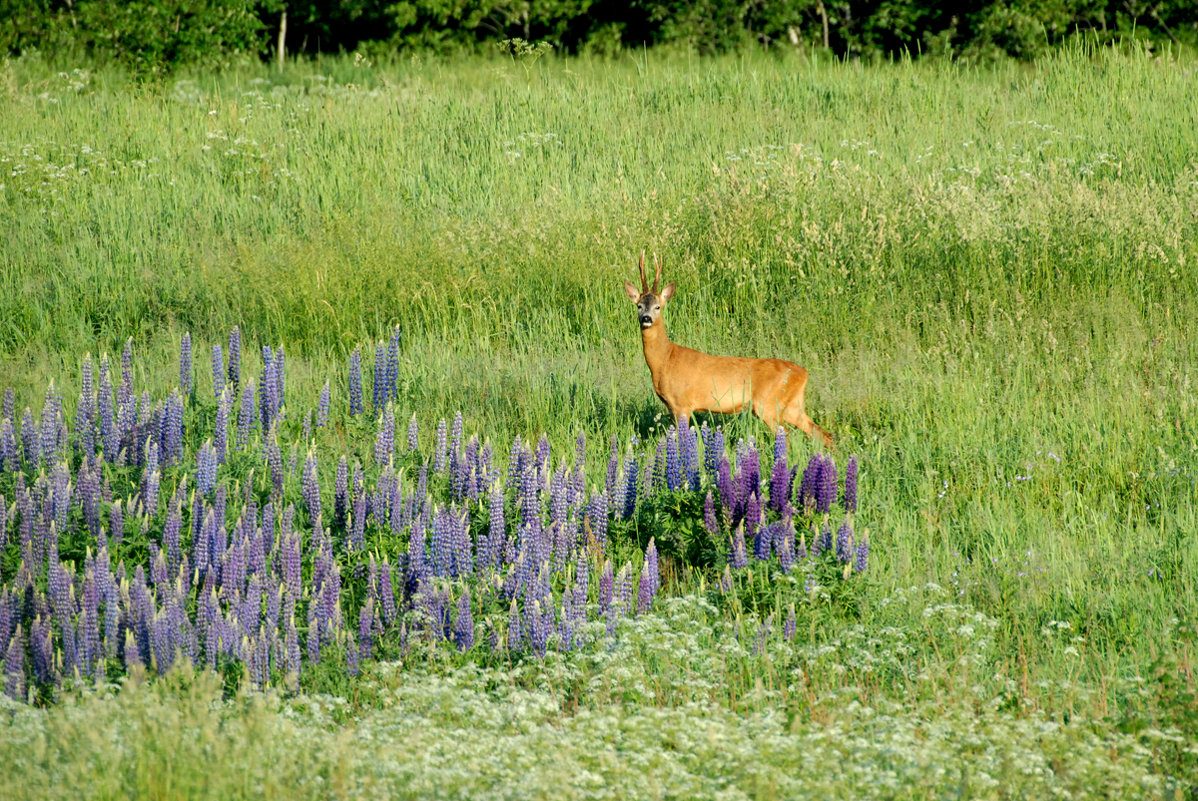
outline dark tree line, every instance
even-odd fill
[[[603,0],[175,0],[0,0],[0,51],[15,55],[34,49],[49,52],[76,51],[93,58],[120,62],[138,71],[161,72],[183,63],[219,63],[234,54],[247,53],[265,58],[369,49],[420,49],[437,52],[474,50],[511,38],[548,43],[563,52],[615,53],[626,48],[667,45],[705,55],[747,48],[819,47],[841,56],[869,58],[930,54],[981,61],[1004,57],[1031,59],[1070,36],[1083,31],[1103,42],[1134,35],[1162,42],[1198,44],[1198,4],[1193,0],[975,0],[947,4],[916,0]]]

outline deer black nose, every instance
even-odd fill
[[[647,314],[642,314],[640,317],[640,322],[646,325],[652,323],[652,318]]]

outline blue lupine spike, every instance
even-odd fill
[[[817,513],[829,513],[837,495],[837,470],[834,460],[829,456],[823,460],[823,464],[819,477],[819,484],[816,491],[817,495],[816,508]]]
[[[468,651],[474,646],[475,638],[475,625],[471,611],[469,588],[465,588],[459,598],[458,608],[454,631],[454,641],[460,651]]]
[[[415,411],[409,422],[407,436],[407,444],[409,453],[418,451],[418,425]]]
[[[235,393],[240,388],[241,374],[241,334],[238,326],[234,326],[230,333],[228,348],[228,362],[227,373],[229,381],[233,388]]]
[[[845,480],[844,507],[847,512],[852,513],[856,513],[858,508],[858,461],[856,455],[850,457],[846,466]]]
[[[376,417],[381,413],[388,397],[388,389],[386,383],[386,361],[384,345],[380,344],[376,347],[373,371],[372,394],[372,412]]]

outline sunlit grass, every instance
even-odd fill
[[[284,342],[298,419],[332,375],[334,404],[346,407],[346,356],[354,346],[402,327],[401,421],[415,412],[424,431],[463,408],[469,429],[499,445],[545,432],[563,450],[584,430],[599,460],[610,435],[645,434],[662,423],[621,286],[641,249],[661,253],[679,290],[665,317],[674,340],[718,353],[784,356],[811,369],[808,411],[864,464],[862,490],[871,509],[872,569],[854,629],[813,631],[814,643],[849,642],[891,627],[931,648],[942,639],[924,628],[922,608],[896,613],[888,600],[898,589],[935,581],[966,611],[994,622],[980,675],[953,674],[959,654],[947,650],[910,663],[960,680],[923,686],[894,666],[869,677],[841,649],[829,652],[805,701],[744,703],[740,690],[700,693],[713,740],[730,746],[748,797],[790,796],[778,765],[847,797],[843,776],[811,754],[819,723],[841,724],[844,743],[878,742],[868,709],[958,767],[976,756],[955,734],[982,725],[1011,765],[1028,764],[1029,725],[1052,721],[1046,755],[1106,754],[1132,777],[1152,763],[1115,729],[1196,722],[1184,705],[1163,702],[1160,654],[1193,687],[1193,646],[1179,645],[1173,618],[1191,623],[1198,596],[1198,457],[1194,320],[1198,318],[1198,176],[1192,131],[1198,130],[1196,66],[1143,55],[1070,51],[1035,66],[978,71],[930,63],[869,66],[777,59],[541,61],[528,71],[507,61],[302,64],[283,74],[253,71],[134,89],[112,74],[57,71],[38,61],[6,62],[0,74],[0,381],[36,412],[52,378],[71,408],[83,353],[117,352],[132,335],[149,384],[170,387],[181,333],[193,333],[201,392],[210,392],[206,350],[240,324],[252,372],[257,344]],[[695,717],[678,694],[627,710],[619,693],[543,689],[501,734],[527,749],[543,747],[544,725],[564,726],[578,762],[613,787],[641,788],[632,769],[601,762],[610,720],[592,730],[577,707],[630,720],[630,739],[671,766],[677,754],[647,731],[683,732]],[[304,700],[209,708],[218,691],[203,684],[190,715],[231,726],[285,725],[315,762],[295,770],[342,788],[397,788],[403,769],[380,779],[347,744],[376,727],[412,730],[363,684],[344,717],[287,717]],[[13,726],[47,727],[78,753],[75,715],[102,722],[114,706],[190,703],[186,694],[159,687],[16,716]],[[412,795],[510,791],[525,765],[516,754],[481,779],[447,778]],[[477,679],[408,678],[398,667],[390,679],[449,700]],[[1159,775],[1137,789],[1082,771],[1061,781],[1149,796],[1164,793]],[[905,795],[941,797],[972,781],[958,776],[898,785]],[[751,767],[745,719],[756,736],[783,743],[767,767]],[[508,702],[504,683],[537,685],[525,674],[482,682],[483,705]],[[464,740],[457,711],[425,733],[423,744]],[[735,437],[769,435],[753,418],[723,420]],[[322,441],[322,459],[336,460],[351,433],[338,429]],[[1010,792],[1048,795],[1051,785],[1004,776]],[[677,784],[702,796],[727,786],[711,776]],[[748,670],[712,674],[743,691]],[[262,795],[309,786],[270,778]],[[870,747],[861,764],[901,763]],[[210,795],[256,794],[214,781]],[[564,786],[549,776],[525,797]],[[635,671],[641,657],[622,654],[613,663]],[[779,657],[780,684],[799,663]],[[236,737],[213,752],[234,760]]]

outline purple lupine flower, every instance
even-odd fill
[[[832,550],[833,546],[833,536],[829,519],[825,519],[820,534],[820,550],[824,552]]]
[[[845,520],[841,524],[837,532],[836,545],[836,555],[838,560],[842,563],[848,563],[853,560],[854,552],[854,538],[850,519],[846,516]]]
[[[464,425],[462,414],[459,410],[455,415],[450,431],[449,450],[449,463],[448,467],[452,473],[456,472],[458,462],[461,457],[461,449]]]
[[[31,409],[25,408],[21,423],[21,444],[24,461],[28,464],[35,465],[40,464],[40,440],[35,425]]]
[[[283,490],[284,476],[283,459],[276,432],[272,430],[269,434],[267,448],[267,459],[269,472],[271,479],[273,492],[275,497],[281,497]]]
[[[606,476],[605,486],[606,492],[609,498],[614,498],[616,494],[619,468],[619,458],[617,437],[613,434],[610,443],[610,453]]]
[[[217,401],[214,427],[213,444],[218,463],[226,463],[228,452],[228,429],[233,400],[231,393],[226,391],[221,393]]]
[[[330,406],[330,382],[326,381],[321,392],[316,418],[316,426],[322,428],[327,426]]]
[[[281,343],[275,356],[275,364],[274,375],[276,387],[273,396],[277,403],[275,410],[276,416],[280,411],[285,402],[285,356],[284,347]]]
[[[263,371],[258,383],[258,408],[259,424],[262,431],[270,431],[278,406],[278,401],[275,395],[277,388],[277,378],[275,372],[275,362],[272,348],[268,345],[262,345],[262,351]]]
[[[75,424],[79,439],[79,446],[84,458],[89,459],[94,456],[95,448],[95,399],[92,357],[86,354],[82,366],[80,397],[78,401],[75,420]],[[3,464],[3,457],[0,455],[0,469]]]
[[[693,491],[699,489],[699,473],[698,432],[691,426],[687,417],[683,416],[679,421],[678,430],[680,457],[684,481],[688,488]]]
[[[347,545],[350,551],[360,551],[365,549],[365,526],[367,514],[366,505],[367,496],[365,492],[360,490],[355,493]]]
[[[506,528],[504,495],[500,484],[496,482],[492,484],[489,496],[489,526],[486,552],[480,553],[479,564],[480,570],[500,567],[506,550]]]
[[[122,505],[119,499],[115,501],[110,509],[109,524],[109,537],[110,547],[115,548],[121,543],[124,533],[124,523]]]
[[[240,369],[241,363],[241,336],[239,327],[235,326],[230,333],[228,348],[228,364],[227,373],[229,382],[232,386],[235,394],[240,387],[241,373]]]
[[[353,416],[360,415],[363,411],[361,363],[361,352],[360,347],[356,347],[350,354],[349,379],[349,414]]]
[[[666,481],[668,464],[667,453],[668,435],[662,437],[658,443],[651,468],[646,467],[646,490],[655,493],[666,488]]]
[[[214,397],[219,399],[223,393],[225,388],[225,370],[223,354],[221,346],[218,342],[212,346],[212,354],[211,359],[213,382]]]
[[[416,452],[418,449],[418,425],[415,411],[409,422],[407,437],[408,452]]]
[[[747,502],[745,505],[745,511],[743,520],[746,527],[746,532],[749,537],[755,537],[757,532],[758,528],[764,525],[764,511],[758,495],[755,491],[749,494]]]
[[[243,450],[248,446],[251,432],[257,421],[257,416],[254,409],[254,381],[250,378],[242,395],[238,418],[238,426],[236,440],[237,450]]]
[[[642,615],[649,611],[660,584],[660,576],[657,553],[654,539],[652,537],[646,550],[638,588],[637,614]]]
[[[821,484],[821,477],[824,462],[822,454],[817,453],[812,455],[804,472],[799,488],[796,506],[809,513],[815,510],[817,503],[817,496],[818,488]]]
[[[184,394],[188,394],[192,391],[193,387],[192,346],[191,337],[189,332],[185,332],[182,336],[180,350],[180,378],[179,385],[181,390]]]
[[[198,450],[196,460],[196,489],[199,496],[207,496],[215,487],[218,465],[218,454],[210,438]]]
[[[526,622],[526,626],[529,644],[533,653],[540,657],[546,653],[548,642],[552,629],[553,608],[548,598],[532,598],[526,601],[526,613],[529,618]]]
[[[793,641],[796,634],[797,624],[794,604],[790,603],[788,610],[788,614],[784,624],[783,632],[784,638],[788,641]]]
[[[348,491],[349,471],[347,457],[343,455],[339,460],[335,474],[334,497],[333,526],[344,530],[348,505]]]
[[[741,569],[747,567],[748,561],[743,524],[737,526],[732,537],[732,543],[730,551],[729,562],[734,569]]]
[[[537,474],[538,484],[544,484],[550,465],[550,446],[548,438],[546,434],[542,434],[539,439],[535,448],[534,459]]]
[[[621,517],[626,519],[632,517],[635,511],[637,496],[639,463],[630,456],[625,465],[626,473],[623,507],[621,511]]]
[[[41,458],[48,466],[57,462],[59,457],[58,440],[58,432],[61,414],[61,399],[54,390],[54,384],[52,380],[47,389],[41,417]]]
[[[856,514],[858,506],[858,461],[855,455],[849,458],[846,468],[845,480],[844,507],[847,512]]]
[[[387,357],[386,383],[388,399],[398,399],[398,382],[400,328],[396,326],[388,344]]]
[[[867,568],[869,552],[869,547],[868,530],[866,530],[861,538],[856,542],[854,564],[854,570],[859,573],[864,572]]]
[[[20,467],[20,461],[17,446],[17,440],[11,419],[6,417],[0,423],[0,471],[6,470],[12,472],[18,471]]]
[[[446,453],[447,445],[446,441],[447,433],[447,426],[446,421],[442,418],[438,423],[435,442],[433,471],[438,475],[444,474],[446,467]]]
[[[712,433],[709,447],[705,442],[705,457],[709,472],[713,479],[716,478],[720,467],[721,460],[726,459],[726,449],[725,436],[722,428],[717,428]]]
[[[15,404],[15,390],[11,387],[6,387],[4,391],[2,408],[0,408],[0,417],[5,418],[12,419],[14,414]]]
[[[704,524],[705,528],[710,535],[714,537],[718,534],[719,528],[714,505],[714,499],[711,491],[709,490],[706,495],[704,506]]]
[[[48,684],[54,681],[54,653],[50,620],[39,614],[32,623],[30,635],[30,648],[32,655],[34,675],[38,681],[44,684]]]
[[[779,558],[780,566],[784,574],[788,574],[792,568],[795,560],[795,534],[792,522],[789,517],[773,526],[773,541],[774,549]]]
[[[368,597],[359,612],[358,628],[359,648],[359,655],[361,659],[369,659],[372,653],[373,635],[375,611],[373,598]]]
[[[763,520],[755,529],[750,531],[753,542],[754,558],[759,561],[769,560],[774,544],[775,530],[775,524],[766,524]]]
[[[23,643],[23,632],[19,623],[6,647],[4,663],[5,681],[5,693],[16,702],[25,700],[26,687],[25,670],[25,649]]]
[[[99,358],[99,391],[96,397],[97,414],[99,418],[99,440],[103,449],[104,462],[116,462],[116,455],[120,448],[120,439],[117,435],[116,422],[116,416],[113,405],[113,377],[108,365],[108,354],[103,352]]]
[[[783,444],[781,456],[777,456],[777,449],[771,472],[769,502],[769,508],[780,514],[784,513],[789,503],[791,491],[790,483],[791,475],[786,462],[785,441],[785,435],[780,427],[778,437]]]
[[[615,579],[612,604],[610,610],[613,616],[624,616],[628,614],[631,608],[633,579],[630,574],[630,565],[625,562]],[[609,619],[609,634],[614,633],[614,627]]]
[[[719,582],[719,586],[721,593],[727,593],[731,591],[733,586],[733,582],[730,565],[726,563]]]
[[[310,523],[315,528],[322,528],[322,515],[319,480],[316,457],[314,450],[309,450],[304,466],[302,482],[302,495],[306,505]]]
[[[460,597],[454,631],[454,641],[460,651],[468,651],[474,646],[475,636],[475,626],[471,611],[469,588],[465,588]]]
[[[732,478],[731,465],[726,453],[720,453],[719,458],[716,485],[720,498],[721,507],[724,511],[725,516],[730,522],[735,514],[736,497],[735,492],[735,486]]]
[[[600,576],[598,588],[598,598],[600,613],[604,615],[610,610],[614,599],[614,582],[612,562],[608,559],[604,563]]]
[[[287,628],[285,640],[285,673],[298,677],[301,667],[301,656],[298,633],[293,619],[287,623]]]
[[[374,450],[375,463],[381,466],[391,462],[394,451],[395,425],[394,407],[388,403],[380,421],[379,428],[376,438]]]
[[[666,435],[665,442],[666,447],[664,471],[665,485],[672,492],[678,491],[682,486],[683,480],[682,463],[679,445],[679,432],[675,427],[671,426]]]
[[[587,516],[592,534],[601,549],[606,550],[608,515],[608,500],[606,491],[595,490],[592,494],[588,505]]]
[[[831,456],[826,456],[819,477],[819,484],[816,491],[816,511],[822,513],[830,512],[837,495],[837,472],[835,463]]]

